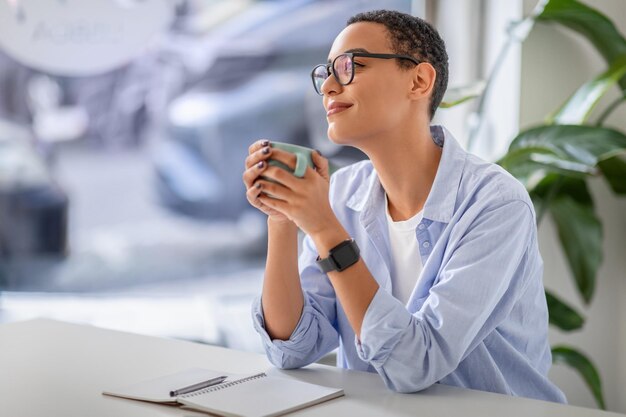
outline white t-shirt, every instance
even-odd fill
[[[387,196],[385,194],[385,203],[388,228],[393,264],[391,273],[392,289],[392,295],[398,299],[403,303],[406,304],[420,276],[422,269],[422,264],[419,249],[419,245],[416,236],[416,229],[423,216],[423,210],[408,220],[395,222],[391,217],[389,212]]]

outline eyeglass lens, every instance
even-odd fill
[[[352,79],[352,74],[353,68],[352,57],[346,54],[342,54],[335,59],[333,63],[333,72],[337,78],[338,82],[343,85],[349,84]]]
[[[353,68],[352,57],[346,53],[341,55],[337,56],[333,62],[333,67],[332,72],[335,76],[338,82],[342,85],[347,85],[352,81],[353,73]],[[322,94],[322,86],[324,82],[329,76],[328,70],[326,65],[319,65],[314,70],[312,74],[315,88],[318,94]]]
[[[315,67],[312,73],[312,76],[315,89],[318,94],[322,94],[322,86],[324,82],[329,76],[328,69],[326,65],[319,65]]]

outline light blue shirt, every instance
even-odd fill
[[[316,266],[317,251],[309,236],[305,237],[299,261],[299,267],[305,302],[300,320],[288,341],[271,340],[265,330],[260,296],[253,304],[253,322],[263,341],[269,360],[278,368],[297,368],[311,363],[338,347],[338,367],[378,373],[390,389],[400,392],[416,392],[437,383],[565,403],[565,395],[546,377],[552,361],[548,339],[548,312],[542,279],[543,263],[538,250],[534,209],[527,192],[519,182],[497,165],[485,162],[463,150],[449,132],[440,126],[432,126],[431,132],[435,142],[444,148],[435,180],[423,210],[423,218],[415,230],[423,266],[419,282],[406,305],[392,296],[390,273],[392,262],[386,220],[384,191],[370,161],[363,161],[339,170],[331,178],[329,198],[336,216],[360,247],[362,259],[380,286],[365,314],[361,330],[361,341],[357,339],[329,280]]]

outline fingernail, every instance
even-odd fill
[[[266,155],[270,153],[270,149],[269,147],[265,147],[262,149],[262,153]]]
[[[262,188],[262,184],[260,183],[258,183],[254,186],[258,189],[261,189]]]
[[[268,146],[270,143],[270,141],[268,140],[264,140],[261,142],[262,146]]]
[[[257,165],[258,168],[260,169],[264,167],[264,161],[260,161]]]

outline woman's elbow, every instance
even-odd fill
[[[432,386],[434,382],[429,381],[426,377],[415,375],[402,375],[390,376],[385,374],[381,374],[385,384],[389,390],[399,393],[413,393],[422,391]]]
[[[419,392],[429,388],[432,384],[423,384],[411,382],[406,383],[400,383],[391,385],[387,385],[388,388],[394,392],[399,393],[404,393],[406,394]]]
[[[307,365],[300,360],[283,354],[279,355],[267,355],[269,360],[272,365],[279,369],[285,370],[294,369],[300,368]]]

